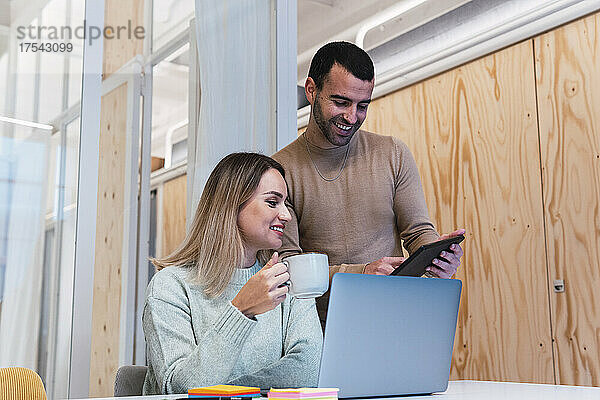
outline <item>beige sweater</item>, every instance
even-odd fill
[[[337,272],[362,272],[366,263],[388,256],[402,256],[402,241],[409,254],[422,245],[437,240],[439,236],[429,218],[417,166],[407,146],[401,141],[393,137],[379,135],[360,130],[356,133],[348,145],[349,151],[345,167],[338,179],[328,182],[319,176],[314,163],[325,178],[333,178],[337,175],[344,160],[347,146],[330,149],[322,149],[310,144],[302,136],[272,156],[285,168],[289,199],[289,206],[292,218],[285,228],[283,245],[279,253],[284,257],[303,251],[318,251],[327,253],[330,261],[330,277]],[[322,318],[325,314],[323,308],[324,299],[316,301]]]

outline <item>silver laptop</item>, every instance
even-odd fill
[[[339,398],[425,394],[446,391],[448,383],[462,282],[455,280],[338,273],[333,279],[327,317],[322,357],[320,366],[319,387],[336,387],[340,389]]]

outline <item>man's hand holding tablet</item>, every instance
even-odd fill
[[[459,229],[451,233],[442,235],[438,241],[422,246],[410,257],[406,259],[403,257],[385,257],[367,264],[364,269],[363,274],[385,275],[428,276],[448,279],[452,277],[456,272],[460,264],[460,260],[463,254],[463,250],[459,244],[464,239],[465,229]],[[424,262],[418,260],[418,264],[408,265],[414,263],[416,257],[422,258],[424,251],[426,255],[431,254]],[[406,270],[403,268],[411,266]]]
[[[391,273],[391,275],[414,276],[420,276],[424,275],[448,279],[452,277],[458,268],[463,251],[459,244],[464,240],[465,229],[458,229],[460,230],[441,236],[439,240],[422,246],[413,253],[410,257]]]

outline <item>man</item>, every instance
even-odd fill
[[[406,145],[398,139],[358,130],[366,117],[374,85],[374,66],[367,53],[353,44],[345,42],[332,42],[319,49],[313,58],[305,85],[305,94],[312,108],[306,131],[293,142],[272,156],[285,167],[290,211],[293,217],[284,230],[284,238],[280,253],[283,257],[307,251],[320,251],[328,254],[330,263],[330,278],[337,272],[347,272],[388,275],[403,262],[402,243],[411,255],[419,246],[441,239],[430,221],[416,164]],[[447,261],[437,260],[427,268],[427,275],[448,279],[457,271],[463,251],[456,243],[449,252],[442,252],[440,256]],[[328,296],[324,296],[316,301],[322,322],[325,318]],[[464,233],[463,228],[442,237],[454,236]]]

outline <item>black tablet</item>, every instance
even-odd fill
[[[464,240],[464,235],[460,235],[450,238],[426,244],[421,246],[389,275],[421,277],[425,273],[428,266],[433,265],[432,262],[435,258],[439,258],[440,253],[445,250],[450,251],[450,246],[455,243],[458,244]]]

